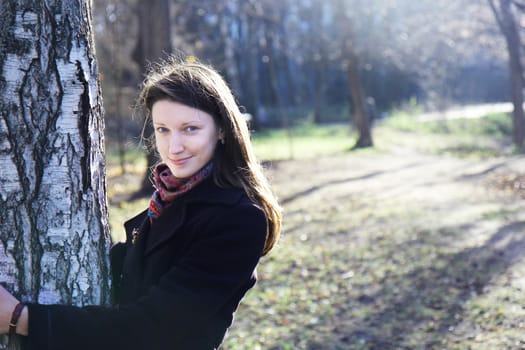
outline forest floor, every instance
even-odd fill
[[[525,201],[525,155],[470,156],[458,150],[465,148],[449,138],[400,132],[389,137],[396,145],[380,152],[348,152],[320,158],[276,162],[271,165],[269,173],[285,211],[283,236],[275,251],[263,260],[259,270],[260,282],[241,306],[235,323],[226,340],[223,349],[476,349],[525,349]],[[440,144],[431,151],[423,145]]]
[[[525,155],[502,150],[507,147],[491,140],[458,138],[379,129],[375,132],[376,140],[389,143],[387,147],[378,146],[374,151],[338,152],[321,157],[268,162],[268,174],[284,208],[283,234],[275,250],[263,259],[258,269],[259,282],[240,305],[235,322],[224,341],[223,350],[252,350],[427,349],[525,349]]]

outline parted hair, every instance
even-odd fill
[[[219,186],[225,188],[239,188],[244,190],[252,201],[264,211],[268,222],[268,227],[265,244],[262,255],[266,255],[273,247],[279,238],[281,227],[282,210],[270,187],[261,165],[256,158],[250,139],[250,134],[246,120],[242,114],[228,85],[218,72],[210,66],[194,60],[185,60],[178,57],[172,57],[152,66],[144,81],[138,102],[144,109],[149,121],[153,104],[158,101],[165,100],[177,102],[203,111],[211,115],[219,128],[223,133],[223,144],[217,145],[214,157],[213,181]]]

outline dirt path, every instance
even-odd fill
[[[422,153],[405,148],[388,153],[362,153],[339,155],[315,160],[274,163],[270,173],[285,210],[285,231],[278,250],[263,265],[261,271],[263,295],[277,295],[267,306],[272,312],[264,317],[269,338],[259,343],[266,349],[525,349],[525,292],[525,190],[519,176],[525,175],[525,155],[488,159],[469,159]],[[258,323],[254,320],[237,325],[229,339],[233,345],[238,336]],[[265,298],[255,297],[254,306],[260,308]]]
[[[486,116],[490,113],[511,113],[513,109],[513,104],[509,102],[507,103],[479,104],[473,105],[468,105],[450,109],[440,112],[434,112],[422,114],[416,119],[423,122],[427,121],[449,119],[474,119]]]

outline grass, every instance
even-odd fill
[[[340,153],[349,149],[352,145],[355,134],[348,124],[336,124],[320,126],[315,126],[311,124],[303,124],[290,130],[268,130],[253,133],[253,142],[257,155],[260,159],[268,161],[296,159],[310,159],[331,154]]]
[[[439,173],[418,185],[418,177],[411,178],[410,183],[394,182],[406,167],[397,167],[383,174],[384,161],[409,157],[410,152],[429,154],[430,163],[421,165],[421,176],[433,175],[432,164],[443,158],[455,160],[448,171],[458,171],[475,159],[481,162],[494,156],[511,158],[498,141],[509,136],[499,126],[506,118],[500,115],[488,118],[486,126],[472,119],[444,126],[437,124],[402,128],[395,119],[375,128],[376,150],[348,152],[355,136],[347,125],[301,126],[292,130],[293,152],[289,149],[286,130],[258,132],[253,135],[257,154],[264,160],[280,160],[269,171],[275,189],[285,206],[284,230],[279,244],[269,256],[263,258],[258,270],[259,283],[242,302],[236,315],[236,321],[224,340],[223,350],[266,349],[271,350],[482,349],[525,349],[525,318],[523,290],[525,286],[525,264],[519,259],[524,243],[519,233],[524,229],[523,205],[508,188],[521,184],[523,176],[509,174],[494,181],[503,189],[496,195],[479,190],[489,179],[470,184],[465,180],[448,192],[432,188],[446,180]],[[121,174],[112,157],[108,162],[108,175],[111,225],[115,233],[123,220],[146,207],[147,199],[128,203],[121,196],[134,190],[144,171],[134,153],[128,160],[127,175]],[[465,140],[486,147],[467,147]],[[417,199],[412,192],[419,187],[422,198]],[[421,160],[417,159],[407,163],[416,167]]]
[[[107,167],[106,172],[108,185],[107,189],[110,233],[113,242],[121,241],[125,240],[125,232],[122,226],[124,222],[143,210],[148,207],[148,198],[131,201],[127,200],[131,194],[137,191],[144,175],[147,164],[143,149],[136,145],[128,144],[123,158],[124,168],[122,170],[119,154],[114,144],[108,143],[109,147],[106,157]]]
[[[497,113],[489,114],[481,118],[449,119],[422,121],[418,121],[416,115],[397,113],[390,118],[384,121],[382,127],[387,130],[411,134],[426,135],[426,142],[417,146],[418,149],[437,154],[445,154],[465,158],[479,158],[486,159],[506,155],[524,153],[511,145],[512,124],[511,115],[504,113]]]
[[[417,121],[415,115],[402,113],[398,113],[386,120],[385,125],[391,128],[400,130],[420,133],[465,136],[470,137],[487,136],[495,138],[506,138],[510,136],[512,132],[512,121],[510,115],[505,113],[498,113],[490,114],[482,118],[468,119],[469,118],[448,119],[425,121]]]

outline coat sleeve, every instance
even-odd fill
[[[61,306],[55,305],[29,305],[29,349],[51,349],[55,350],[84,349],[112,350],[117,349],[180,349],[185,337],[201,333],[220,334],[219,342],[232,320],[223,320],[225,308],[231,315],[246,291],[254,285],[253,273],[261,255],[265,240],[267,223],[264,213],[252,204],[239,205],[233,210],[225,210],[204,224],[180,261],[167,272],[149,292],[135,303],[118,308]]]

